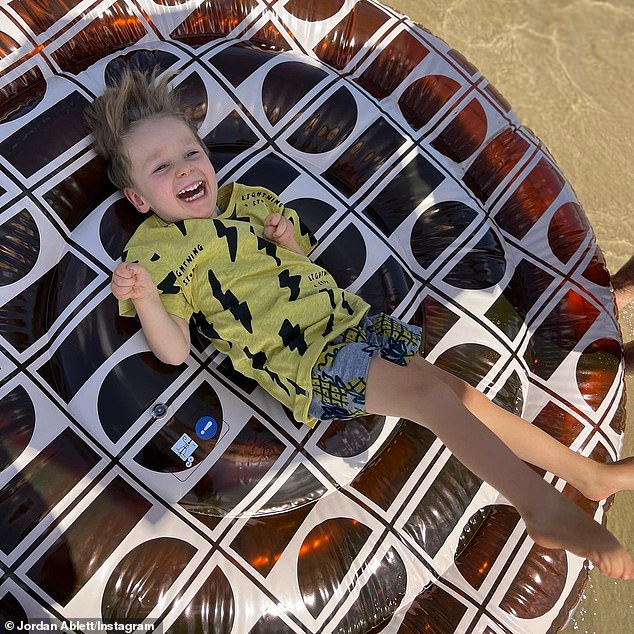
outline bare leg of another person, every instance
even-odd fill
[[[617,307],[621,310],[631,302],[634,301],[634,255],[612,276],[611,280],[614,290]]]
[[[626,374],[630,375],[634,374],[634,340],[625,344],[624,349],[625,370]]]
[[[634,255],[612,276],[611,280],[614,290],[617,307],[621,310],[634,300]],[[625,372],[628,374],[634,374],[634,342],[628,342],[624,348]]]

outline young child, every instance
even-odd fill
[[[110,178],[140,213],[150,214],[131,239],[112,277],[112,291],[119,301],[121,315],[138,315],[151,350],[165,363],[181,364],[190,352],[189,320],[230,358],[237,370],[252,378],[293,411],[297,419],[311,425],[320,420],[346,419],[369,413],[405,418],[430,428],[465,466],[500,492],[520,511],[532,540],[547,548],[564,548],[593,562],[602,572],[615,578],[634,579],[634,562],[613,535],[537,475],[525,462],[549,471],[568,481],[590,500],[601,500],[620,490],[634,488],[634,457],[607,465],[579,455],[529,423],[499,408],[476,389],[418,357],[421,330],[385,315],[368,316],[369,306],[359,297],[337,287],[331,275],[306,257],[315,243],[295,214],[267,190],[232,183],[219,188],[206,148],[163,81],[137,72],[127,72],[117,86],[111,87],[89,108],[88,119],[97,152],[108,161]]]

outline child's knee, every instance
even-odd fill
[[[436,381],[450,388],[457,397],[462,398],[469,386],[461,379],[437,366],[425,361],[421,356],[413,360],[411,365],[415,367],[422,372],[422,381]]]
[[[399,366],[379,358],[374,358],[370,366],[366,395],[366,405],[367,411],[372,413],[410,418],[419,410],[425,401],[433,400],[438,393],[447,394],[447,386],[441,374],[430,364],[421,359],[416,359],[406,366]]]

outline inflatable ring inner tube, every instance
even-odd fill
[[[603,462],[616,459],[624,424],[620,336],[602,254],[571,187],[539,140],[519,124],[509,105],[475,68],[446,44],[377,2],[291,0],[271,6],[256,2],[163,2],[147,10],[130,0],[86,10],[78,3],[49,2],[45,16],[36,2],[9,3],[0,15],[4,56],[0,68],[0,544],[0,616],[6,620],[95,618],[160,623],[170,632],[247,633],[417,631],[545,632],[562,628],[588,577],[585,563],[560,551],[547,551],[531,543],[515,510],[455,460],[429,432],[405,420],[370,417],[306,429],[198,337],[186,364],[169,368],[152,357],[136,321],[119,318],[108,280],[126,242],[142,219],[109,183],[80,122],[84,108],[128,66],[181,71],[173,82],[198,122],[220,180],[267,186],[296,211],[321,242],[314,256],[338,281],[378,309],[425,327],[422,354],[574,448]],[[566,493],[600,519],[604,509],[565,486]]]

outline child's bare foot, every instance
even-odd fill
[[[634,300],[634,256],[614,274],[611,279],[615,294],[616,303],[619,309],[623,309],[627,305]]]
[[[610,532],[579,509],[576,505],[566,498],[549,500],[551,511],[543,507],[538,516],[524,516],[528,533],[536,543],[546,548],[564,549],[592,562],[605,575],[620,579],[634,579],[634,563],[627,552]]]
[[[614,494],[620,491],[629,490],[634,490],[634,457],[629,457],[620,460],[614,463],[608,464],[597,462],[592,463],[592,467],[585,476],[585,482],[571,483],[576,488],[589,500],[598,501],[605,499]]]

